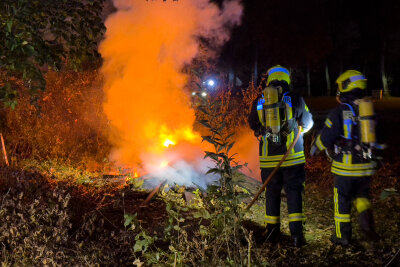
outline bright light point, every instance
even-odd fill
[[[202,92],[201,94],[203,97],[207,96],[207,93],[206,92]]]
[[[140,177],[139,176],[137,172],[136,171],[134,174],[134,178]]]
[[[208,80],[207,84],[209,85],[207,86],[211,86],[211,87],[215,85],[215,84],[214,80],[210,80],[212,79]]]
[[[168,161],[165,160],[161,162],[160,167],[163,168],[168,166]]]
[[[169,147],[171,145],[175,145],[175,142],[172,141],[168,139],[166,139],[163,144],[165,147]]]
[[[192,96],[196,95],[196,92],[192,92]]]

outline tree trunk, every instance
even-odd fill
[[[311,96],[311,89],[310,74],[310,68],[308,63],[307,65],[307,95],[310,96]]]
[[[383,46],[381,56],[381,67],[380,65],[381,71],[381,75],[383,88],[383,92],[384,96],[390,96],[390,92],[389,89],[387,76],[385,70],[385,51],[386,43],[384,43]]]
[[[327,95],[330,96],[332,92],[331,91],[331,85],[329,72],[328,63],[326,63],[325,66],[325,74],[327,86]]]

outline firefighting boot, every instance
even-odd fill
[[[293,244],[293,246],[298,248],[303,246],[307,244],[306,243],[305,239],[303,235],[299,236],[292,236]]]
[[[347,246],[350,244],[350,239],[346,237],[339,238],[335,235],[337,234],[333,234],[330,239],[331,242],[336,245]]]
[[[281,235],[280,227],[280,223],[276,224],[267,224],[266,230],[264,234],[265,240],[265,242],[271,243],[275,244],[279,242]]]
[[[359,214],[359,221],[360,227],[366,239],[371,242],[376,242],[380,241],[380,236],[376,233],[374,224],[373,215],[370,209],[364,211]]]
[[[289,224],[293,245],[295,247],[300,247],[306,244],[303,232],[303,221],[290,221]],[[289,214],[289,221],[291,217],[291,214]]]

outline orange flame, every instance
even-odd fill
[[[118,11],[107,19],[106,24],[107,30],[105,38],[99,49],[105,61],[102,70],[105,77],[104,89],[106,93],[104,108],[113,130],[110,137],[115,149],[111,158],[121,164],[138,164],[148,159],[148,155],[153,155],[154,159],[164,158],[166,152],[174,148],[178,151],[182,158],[191,157],[197,152],[201,140],[200,136],[192,131],[192,126],[195,119],[194,111],[190,107],[190,98],[183,89],[188,81],[188,76],[182,72],[182,68],[189,63],[198,54],[199,46],[197,40],[198,36],[210,38],[220,45],[229,38],[229,33],[225,26],[239,23],[241,12],[241,7],[237,1],[228,1],[223,10],[205,0],[164,1],[122,0],[114,0],[114,4]],[[186,149],[179,149],[178,145],[183,145]]]

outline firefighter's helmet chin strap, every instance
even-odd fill
[[[351,106],[356,105],[358,105],[359,102],[362,97],[361,98],[356,96],[350,97],[349,93],[347,93],[343,94],[338,91],[336,95],[336,101],[340,104],[350,103]]]

